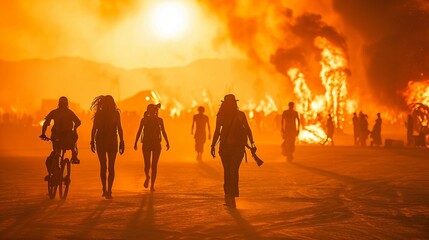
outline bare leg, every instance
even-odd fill
[[[144,183],[144,187],[147,188],[148,188],[148,186],[150,178],[149,171],[151,166],[150,162],[151,152],[150,150],[143,150],[144,164],[145,165],[144,170],[146,178],[145,182]]]
[[[112,151],[108,152],[108,169],[109,173],[108,178],[108,188],[107,190],[110,196],[111,196],[111,191],[114,180],[115,175],[115,171],[114,167],[117,154],[117,151]]]
[[[154,186],[154,184],[156,179],[157,171],[157,166],[160,155],[160,151],[162,150],[158,149],[160,150],[155,150],[153,151],[152,162],[152,170],[151,187],[151,191],[155,191]]]
[[[103,195],[104,196],[105,196],[107,192],[106,185],[106,176],[107,164],[106,152],[101,151],[97,151],[98,159],[99,157],[100,167],[100,177],[102,185]]]

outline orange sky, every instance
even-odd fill
[[[97,61],[110,63],[124,68],[145,67],[157,67],[183,65],[200,58],[211,57],[237,57],[241,55],[226,42],[215,47],[213,43],[219,25],[214,17],[206,12],[193,0],[171,0],[167,1],[155,0],[144,1],[130,0],[97,0],[91,1],[77,0],[67,0],[63,1],[49,0],[40,1],[34,0],[19,0],[15,1],[2,1],[0,11],[0,59],[7,60],[18,60],[30,58],[52,58],[62,56],[75,56]],[[160,38],[154,31],[154,24],[150,17],[156,5],[161,2],[174,2],[183,5],[189,18],[185,31],[178,36],[168,39]]]

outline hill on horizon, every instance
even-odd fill
[[[61,57],[47,60],[36,59],[11,62],[0,60],[0,74],[2,81],[2,87],[0,91],[0,110],[4,112],[11,111],[12,107],[16,112],[31,112],[40,108],[43,99],[56,99],[61,96],[67,96],[71,101],[79,104],[82,109],[89,109],[89,105],[94,97],[100,95],[111,95],[118,101],[131,97],[142,91],[153,90],[160,94],[164,101],[178,101],[186,105],[202,100],[204,92],[216,101],[221,100],[224,94],[233,93],[243,99],[256,98],[263,98],[265,91],[269,92],[270,88],[273,95],[280,94],[280,85],[284,87],[284,83],[272,84],[270,77],[253,67],[246,60],[230,59],[199,59],[183,67],[125,69],[108,64],[96,62],[74,57]]]

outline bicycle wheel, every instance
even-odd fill
[[[66,158],[67,159],[62,160],[61,165],[61,182],[59,185],[59,190],[60,198],[62,199],[66,199],[71,181],[70,176],[71,167],[70,160]]]
[[[58,186],[59,171],[58,158],[54,158],[56,159],[52,159],[50,165],[50,170],[48,180],[48,195],[50,199],[54,199],[55,197]]]

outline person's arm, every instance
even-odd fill
[[[124,153],[125,149],[123,134],[123,131],[121,121],[120,114],[118,110],[117,113],[117,128],[120,141],[119,148],[119,153],[122,154]]]
[[[210,123],[208,122],[210,122],[208,117],[206,117],[207,124],[208,128],[208,138],[210,141],[211,136]]]
[[[165,130],[164,123],[162,119],[163,118],[159,118],[160,122],[161,131],[164,138],[166,142],[166,150],[169,150],[170,147],[169,142],[166,131]]]
[[[95,143],[95,136],[97,131],[96,122],[96,117],[94,117],[92,130],[91,133],[91,137],[90,144],[91,150],[94,154],[96,150]]]
[[[79,118],[78,118],[74,112],[72,112],[73,116],[74,128],[73,130],[76,131],[76,130],[81,124],[81,122]]]
[[[40,136],[40,138],[46,138],[46,132],[47,128],[50,124],[52,119],[52,112],[50,112],[45,118],[45,120],[42,126],[42,132]]]
[[[296,113],[297,127],[297,137],[299,135],[300,129],[300,121],[298,113]]]
[[[191,130],[191,135],[193,135],[193,131],[195,123],[196,121],[195,116],[194,114],[193,119]]]
[[[143,128],[143,117],[140,122],[139,128],[136,135],[134,146],[134,150],[137,150],[137,144],[141,133]]]
[[[215,155],[215,147],[220,135],[221,123],[219,118],[217,116],[216,121],[216,125],[215,130],[213,136],[211,147],[211,154],[213,157],[214,159]]]

